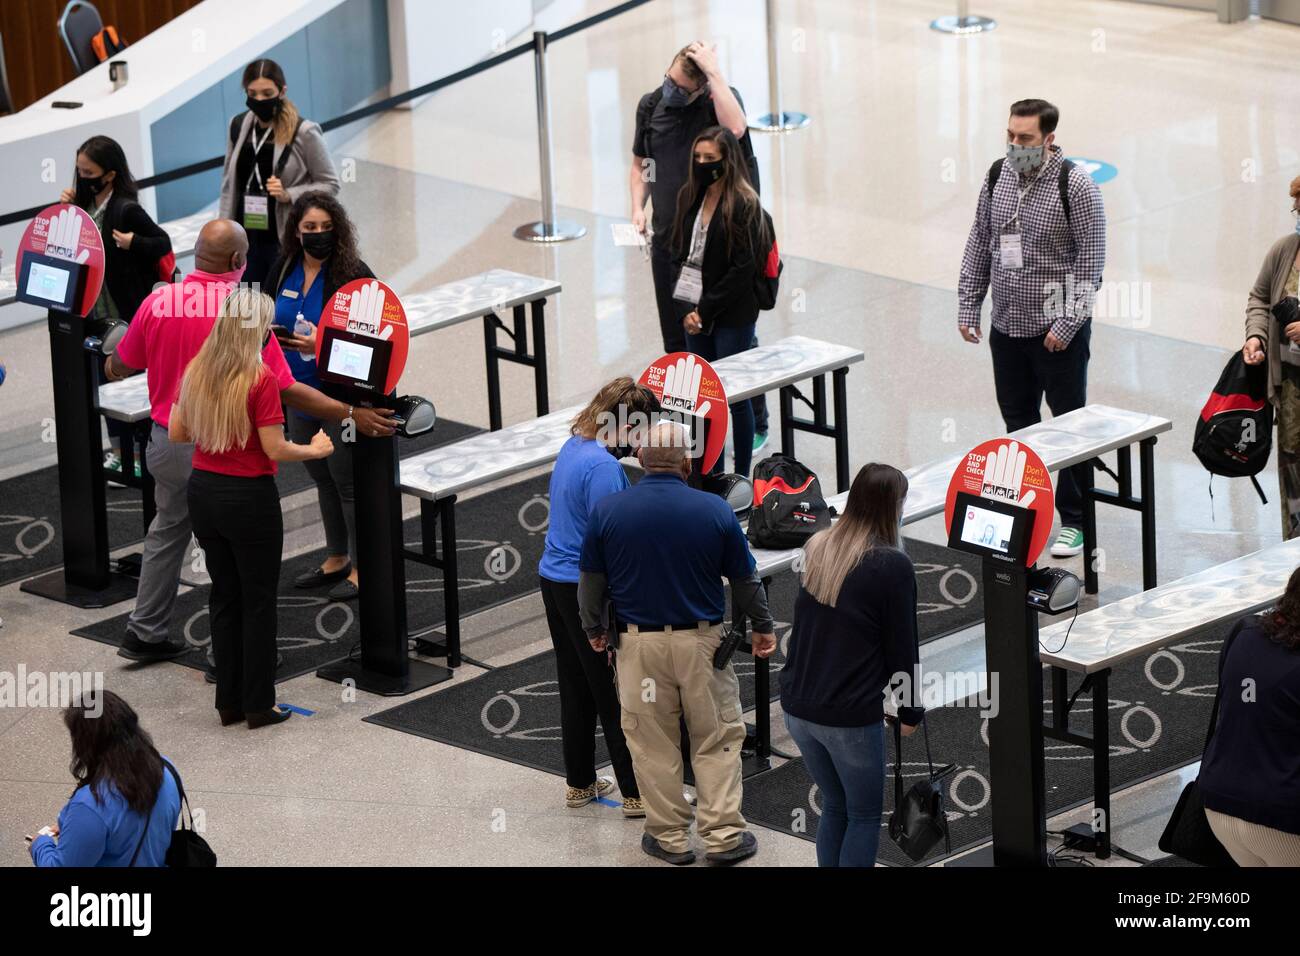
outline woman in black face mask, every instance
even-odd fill
[[[286,94],[287,86],[282,68],[272,60],[261,59],[249,64],[243,74],[247,111],[234,117],[230,126],[220,200],[220,216],[242,223],[248,235],[249,245],[244,282],[264,283],[271,261],[276,258],[286,229],[290,206],[299,197],[309,192],[338,193],[339,180],[318,124],[302,118]]]
[[[276,301],[276,315],[272,330],[278,337],[296,380],[321,389],[316,362],[317,328],[323,308],[343,285],[358,278],[374,278],[374,274],[358,254],[355,226],[338,200],[328,193],[318,192],[301,195],[289,209],[280,257],[271,264],[263,289]],[[322,428],[334,443],[335,453],[327,458],[304,463],[316,485],[327,541],[327,556],[322,565],[296,578],[296,588],[330,587],[329,598],[347,601],[357,596],[355,513],[353,490],[353,443],[343,437],[340,423],[310,418],[293,409],[286,414],[290,441],[306,434],[306,442]]]
[[[76,158],[76,177],[73,186],[63,190],[59,201],[77,205],[90,214],[101,234],[105,255],[105,278],[90,316],[103,322],[119,320],[129,322],[156,282],[171,280],[159,262],[171,253],[171,239],[138,203],[138,191],[122,147],[108,136],[93,136],[80,146]],[[108,418],[108,431],[119,447],[131,427]],[[106,455],[104,466],[107,471],[121,473],[121,459],[119,450],[112,450]],[[136,478],[140,475],[137,457]]]
[[[673,259],[678,275],[673,295],[680,311],[688,350],[711,362],[752,348],[759,309],[755,288],[757,273],[773,243],[773,226],[749,180],[741,147],[731,130],[717,125],[698,134],[692,146],[693,162],[688,178],[678,195],[672,240]],[[736,473],[748,476],[752,458],[755,424],[753,405],[748,401],[730,405]],[[723,471],[723,455],[713,470]]]

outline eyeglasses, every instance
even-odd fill
[[[669,74],[665,73],[664,78],[670,85],[673,89],[686,98],[695,95],[699,90],[688,89],[679,85],[673,80]],[[701,85],[700,89],[704,88]]]

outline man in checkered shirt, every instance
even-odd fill
[[[1007,155],[986,176],[963,257],[958,289],[960,334],[970,343],[980,343],[980,312],[987,289],[993,287],[990,343],[997,400],[1008,432],[1040,422],[1043,397],[1054,416],[1085,406],[1093,302],[1102,278],[1105,256],[1105,215],[1099,189],[1085,170],[1065,160],[1054,139],[1060,112],[1043,99],[1018,100],[1010,110]],[[1062,527],[1051,549],[1052,557],[1070,557],[1082,553],[1082,484],[1088,480],[1085,464],[1059,473],[1056,500]]]

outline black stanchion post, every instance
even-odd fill
[[[98,353],[88,346],[86,318],[51,310],[48,314],[54,400],[61,530],[64,567],[24,582],[20,590],[81,608],[105,607],[134,596],[137,580],[110,569],[102,437],[98,404]]]

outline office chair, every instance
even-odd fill
[[[92,47],[92,38],[104,27],[100,13],[93,4],[79,0],[70,0],[58,21],[58,29],[78,75],[82,74],[99,64]]]

